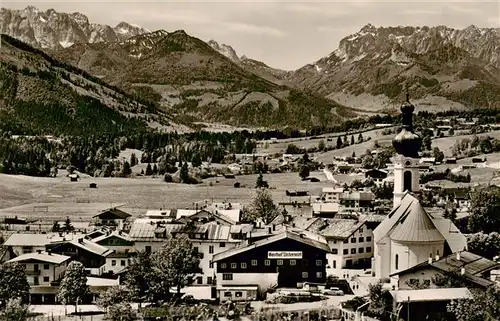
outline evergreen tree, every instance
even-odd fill
[[[74,230],[74,226],[73,228],[70,218],[69,217],[69,215],[65,221],[64,226],[64,231],[66,232],[70,232]]]
[[[202,161],[200,157],[199,153],[195,152],[193,155],[191,160],[192,166],[196,168],[202,165]]]
[[[153,173],[150,163],[148,163],[146,168],[145,175],[147,176],[151,176]]]
[[[60,225],[58,221],[54,221],[53,227],[52,228],[52,232],[59,232],[61,229]]]
[[[158,174],[158,168],[156,163],[155,163],[152,170],[153,174],[154,175]]]
[[[182,182],[185,183],[189,183],[190,176],[189,178],[189,176],[188,163],[186,162],[185,161],[182,165],[180,172],[180,177]]]
[[[336,146],[337,144],[337,149],[340,149],[341,148],[343,144],[342,139],[339,135],[337,139],[337,143]]]
[[[125,161],[122,167],[121,173],[122,177],[129,177],[132,172],[130,165],[128,161]]]
[[[141,175],[144,175],[145,174],[144,169],[141,169]]]
[[[132,153],[130,157],[130,165],[131,167],[135,166],[138,162],[137,158],[135,154],[136,153]]]
[[[264,181],[262,172],[260,173],[257,178],[255,187],[258,188],[268,188],[269,186],[267,181]]]
[[[310,170],[308,166],[306,165],[304,165],[300,168],[299,175],[303,180],[309,176],[310,172]]]
[[[362,143],[364,139],[362,133],[359,133],[358,138],[358,143]]]
[[[355,143],[354,135],[352,135],[351,138],[351,145],[354,145]]]

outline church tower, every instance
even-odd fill
[[[394,138],[392,143],[398,155],[394,158],[394,207],[398,206],[406,191],[413,192],[419,192],[419,180],[420,176],[419,169],[419,162],[420,158],[418,153],[421,146],[421,138],[413,132],[413,127],[412,120],[415,107],[409,102],[409,95],[407,92],[406,96],[406,100],[401,107],[402,117],[402,129]]]

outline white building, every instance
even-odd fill
[[[51,282],[61,281],[69,261],[71,257],[48,252],[36,251],[38,252],[23,254],[6,262],[9,263],[16,262],[25,266],[28,282],[30,286],[51,286]]]
[[[321,197],[320,195],[320,200],[324,202],[335,202],[339,203],[340,201],[340,197],[341,195],[344,191],[342,187],[324,187],[322,190]]]
[[[391,275],[426,261],[431,257],[440,256],[466,249],[467,244],[465,238],[451,221],[438,216],[432,216],[425,211],[417,197],[412,194],[420,192],[419,183],[419,157],[418,153],[421,143],[420,137],[413,132],[412,125],[412,114],[415,107],[409,103],[408,98],[401,108],[403,115],[403,129],[393,140],[393,145],[399,155],[394,158],[394,208],[384,221],[374,230],[375,266],[375,275],[379,278],[387,278]]]

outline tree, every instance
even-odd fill
[[[202,165],[202,161],[199,153],[194,153],[191,160],[192,166],[196,168],[201,166]]]
[[[306,164],[310,162],[310,161],[308,153],[304,153],[304,154],[301,161],[302,161],[302,163]]]
[[[25,321],[29,319],[31,313],[29,305],[23,304],[21,298],[15,299],[9,299],[6,305],[5,309],[0,312],[0,320],[7,321]]]
[[[61,227],[58,221],[54,221],[54,222],[53,226],[51,230],[52,232],[56,232],[56,233],[60,231],[61,231]]]
[[[132,172],[131,167],[128,161],[125,161],[123,164],[121,171],[121,176],[124,177],[129,177]]]
[[[130,295],[133,301],[141,303],[152,299],[150,288],[151,288],[151,280],[150,276],[152,273],[152,265],[150,257],[150,253],[144,252],[139,252],[138,254],[131,262],[126,273],[125,278],[124,284],[130,292]]]
[[[339,136],[338,135],[336,146],[337,146],[337,150],[338,149],[342,148],[343,142],[342,143],[342,138]]]
[[[468,224],[468,228],[472,233],[481,232],[488,233],[500,231],[500,215],[497,214],[500,212],[500,189],[496,186],[489,186],[478,189],[471,193],[471,209]]]
[[[326,147],[325,144],[324,140],[320,140],[318,144],[318,150],[320,151],[324,151]]]
[[[0,307],[4,307],[10,299],[15,299],[22,298],[29,294],[30,287],[27,278],[24,266],[16,262],[12,263],[5,263],[0,266]]]
[[[151,289],[157,298],[170,298],[170,287],[176,287],[179,294],[182,287],[188,284],[195,272],[199,269],[200,257],[198,251],[194,248],[192,243],[186,235],[169,238],[165,244],[157,251],[151,255],[152,271],[153,280]]]
[[[354,150],[351,157],[353,158],[356,158],[356,154]]]
[[[500,233],[494,232],[487,234],[480,232],[468,236],[468,250],[471,252],[489,259],[492,259],[496,256],[500,255]]]
[[[188,168],[188,163],[186,162],[184,162],[181,167],[180,174],[180,178],[183,183],[189,183],[190,178]]]
[[[279,210],[277,206],[273,201],[271,193],[266,189],[258,189],[249,207],[244,209],[242,216],[242,221],[249,223],[253,223],[258,219],[262,219],[263,223],[267,225],[279,215]]]
[[[132,167],[136,165],[137,165],[138,161],[137,157],[136,157],[135,153],[132,153],[130,157],[130,166],[132,166]]]
[[[71,304],[75,304],[75,315],[77,312],[78,303],[85,297],[89,292],[89,288],[87,284],[87,279],[85,271],[83,264],[77,261],[72,261],[68,266],[66,270],[65,274],[61,282],[57,296],[58,300],[66,305]]]
[[[300,170],[299,175],[303,180],[309,176],[310,174],[310,170],[308,166],[306,165],[302,165],[304,166],[301,166]]]
[[[356,144],[355,143],[354,135],[351,136],[351,140],[350,144],[352,145]]]
[[[159,174],[158,173],[158,168],[156,162],[153,166],[152,173],[153,171],[153,175]]]
[[[440,163],[443,162],[444,158],[444,154],[438,147],[434,147],[433,152],[433,157],[434,157],[436,162]]]
[[[64,226],[64,231],[66,232],[70,232],[74,230],[74,227],[73,227],[70,219],[69,216],[68,216],[65,221]]]
[[[364,140],[362,133],[359,133],[357,142],[360,143],[362,143]]]
[[[269,186],[268,182],[263,179],[263,175],[264,174],[260,173],[257,178],[255,186],[257,188],[268,188]]]
[[[453,128],[450,128],[448,131],[448,135],[451,136],[453,136],[455,133]]]
[[[121,285],[113,286],[108,288],[105,292],[101,293],[97,301],[97,306],[107,311],[109,307],[122,302],[129,302],[131,298],[131,294],[128,287]]]
[[[368,311],[372,314],[379,317],[384,317],[389,310],[391,309],[387,294],[388,294],[388,291],[383,289],[383,284],[381,282],[373,284],[369,284],[369,299],[370,303],[368,307]]]
[[[133,321],[138,320],[138,318],[137,314],[132,308],[130,304],[126,302],[119,302],[109,307],[106,317],[107,320],[116,321]]]
[[[146,168],[145,175],[147,176],[151,176],[153,173],[152,168],[150,164],[151,163],[148,163]]]
[[[493,284],[484,291],[472,289],[471,291],[473,295],[471,299],[458,300],[454,300],[449,303],[447,307],[448,311],[455,314],[456,319],[459,321],[497,321],[500,314],[500,288],[495,284]]]

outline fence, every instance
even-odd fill
[[[61,315],[48,315],[31,317],[28,321],[104,321],[106,317],[102,314],[100,315],[67,315],[69,316]]]
[[[357,321],[380,321],[370,317],[364,316],[359,313],[356,318],[356,312],[336,307],[329,307],[327,308],[311,309],[305,310],[287,311],[285,312],[279,309],[270,309],[257,312],[248,318],[252,321],[313,321],[334,320]]]

